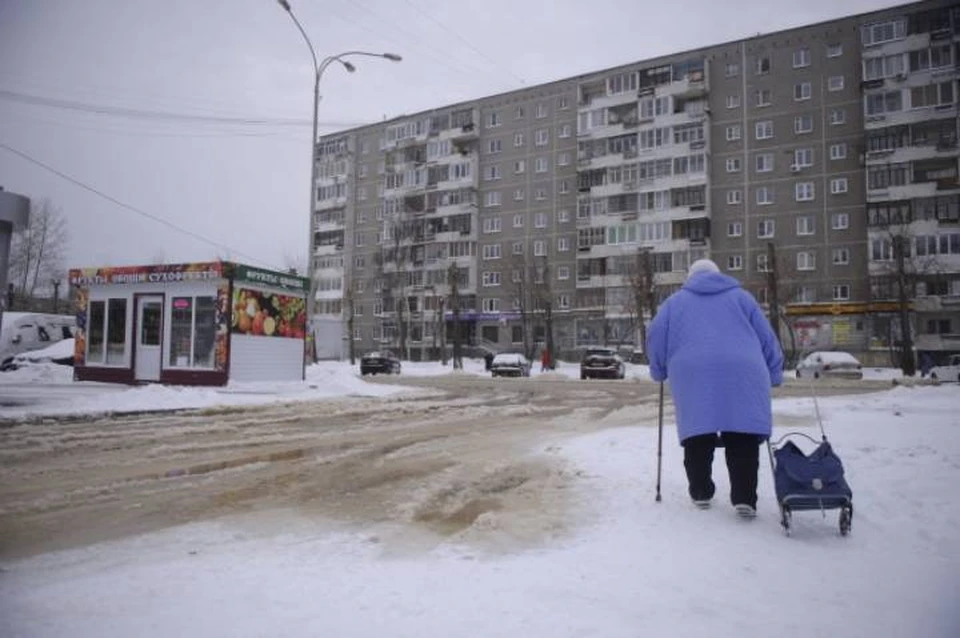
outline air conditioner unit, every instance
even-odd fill
[[[802,170],[802,166],[795,164],[790,166],[790,170],[791,168],[791,172],[799,172]]]

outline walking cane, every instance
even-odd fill
[[[662,448],[663,415],[664,409],[664,385],[661,380],[659,390],[658,430],[657,465],[656,502],[661,502],[661,470]]]

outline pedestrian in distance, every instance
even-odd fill
[[[704,259],[693,262],[684,285],[660,305],[648,331],[646,349],[653,381],[669,381],[675,407],[678,437],[683,448],[689,495],[698,507],[708,508],[715,493],[712,471],[714,453],[719,439],[724,448],[731,489],[730,500],[739,515],[749,519],[756,515],[760,444],[772,434],[771,387],[780,386],[783,378],[783,353],[769,322],[753,296],[742,288],[737,280],[721,273],[713,261]]]
[[[541,373],[549,371],[551,368],[551,359],[550,352],[548,348],[544,348],[541,355]]]

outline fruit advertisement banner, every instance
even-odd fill
[[[303,339],[306,331],[306,318],[305,299],[301,296],[291,296],[238,287],[234,289],[233,300],[232,333],[259,336],[281,337]]]

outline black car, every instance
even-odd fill
[[[613,348],[590,348],[585,350],[580,365],[580,378],[583,379],[603,377],[608,378],[621,379],[625,378],[625,365],[622,359]]]
[[[360,367],[361,375],[365,376],[369,374],[400,374],[401,370],[401,362],[392,352],[386,351],[378,351],[369,353],[361,357]]]

